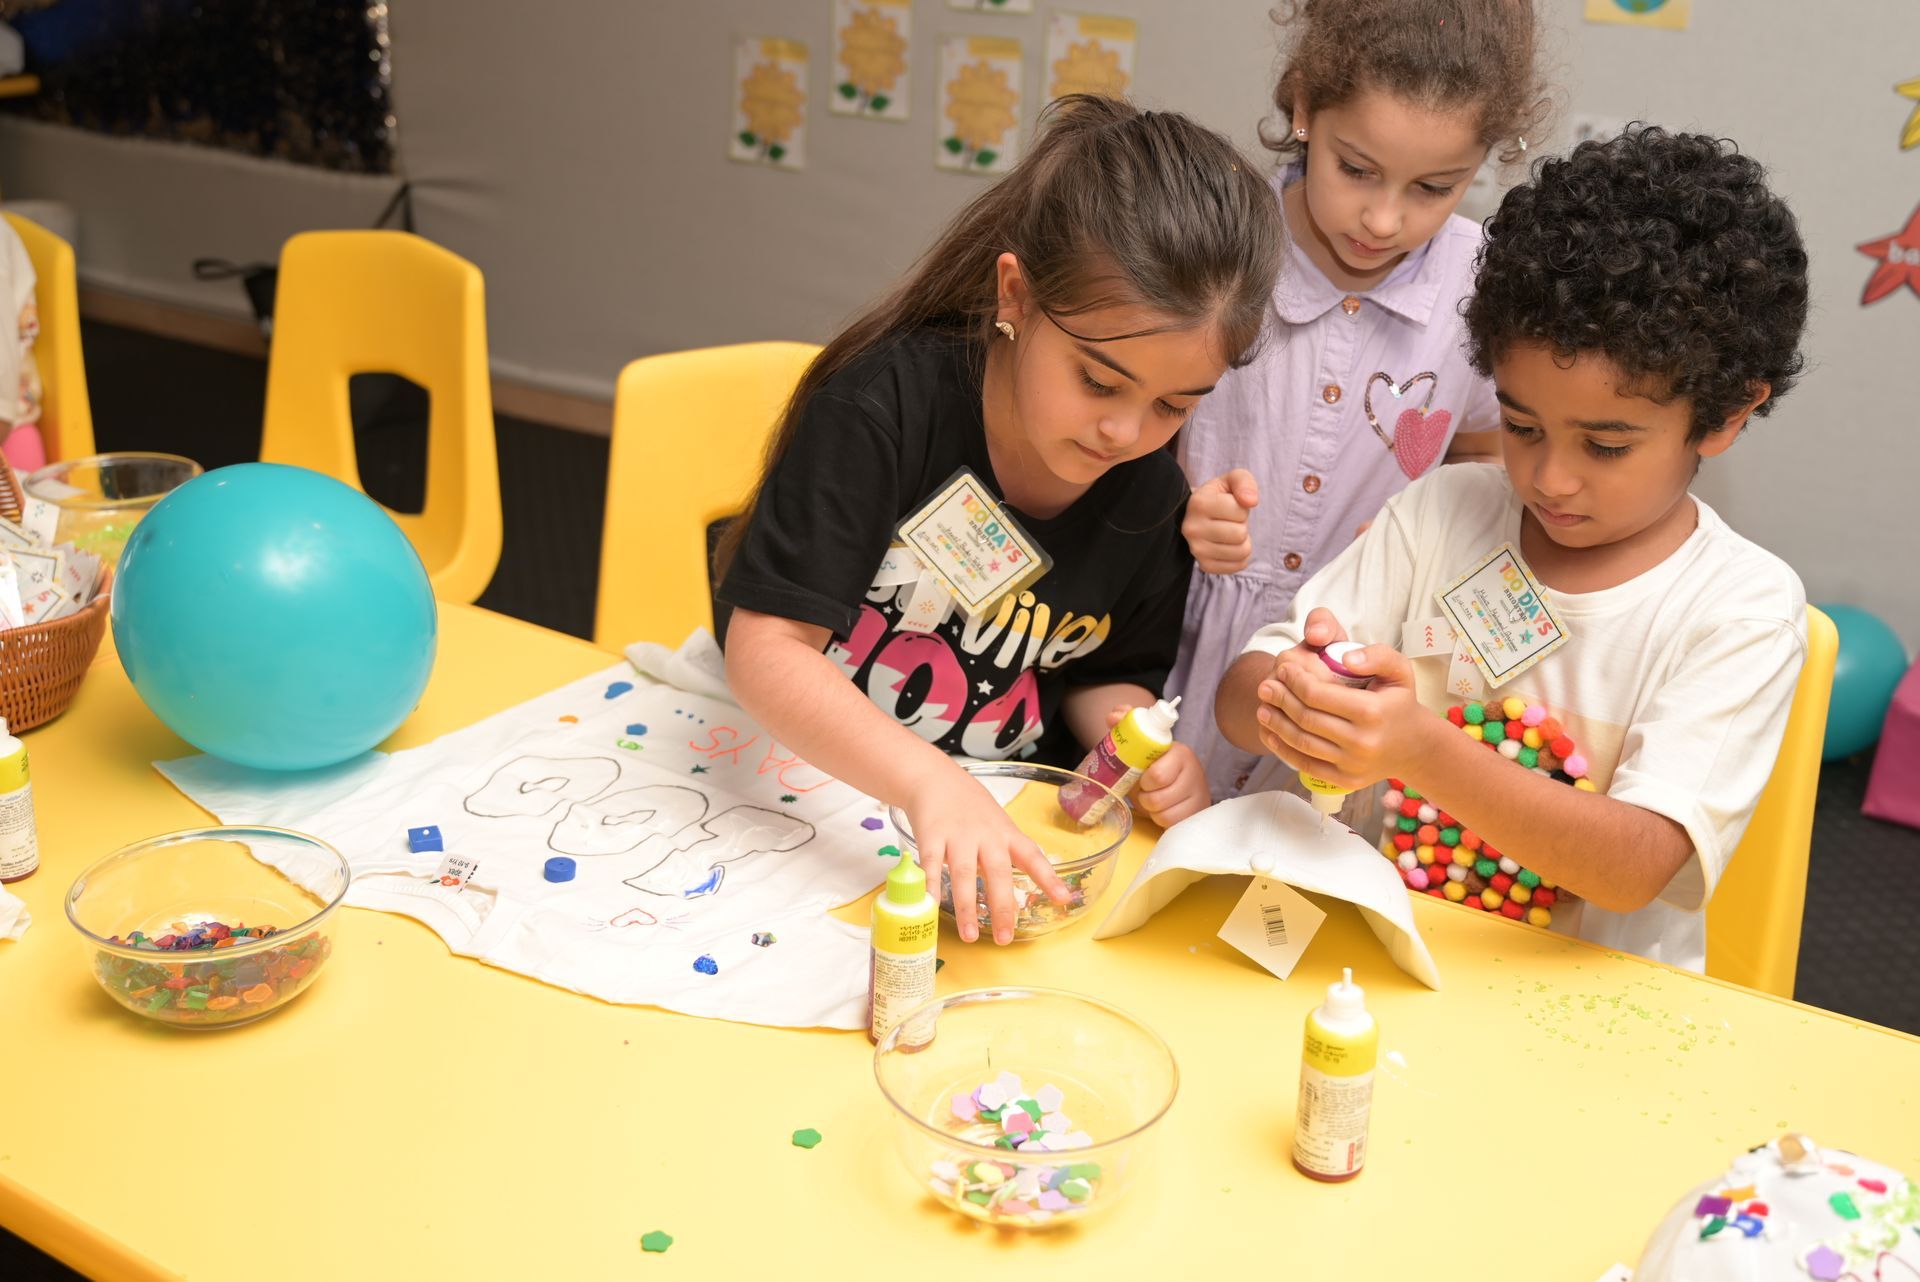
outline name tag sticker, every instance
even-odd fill
[[[978,617],[1008,593],[1021,589],[1051,568],[1050,560],[971,471],[963,467],[925,504],[905,518],[897,530],[899,540],[912,550],[923,568],[935,576],[970,620]]]
[[[1554,612],[1548,595],[1511,544],[1504,544],[1435,596],[1443,613],[1471,654],[1472,663],[1488,687],[1496,689],[1535,665],[1570,640],[1563,623]]]

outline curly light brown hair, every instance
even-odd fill
[[[1519,158],[1525,149],[1520,139],[1538,136],[1550,105],[1536,70],[1537,36],[1533,0],[1296,0],[1273,11],[1274,21],[1293,32],[1287,62],[1273,92],[1281,126],[1260,131],[1264,145],[1287,158],[1304,151],[1305,145],[1293,135],[1291,120],[1298,103],[1311,113],[1344,104],[1366,90],[1379,90],[1436,113],[1472,112],[1480,139],[1506,163]]]

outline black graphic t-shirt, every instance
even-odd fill
[[[1050,571],[968,623],[959,609],[932,633],[899,630],[899,620],[915,584],[876,586],[874,580],[899,524],[965,466],[1004,502],[989,459],[982,415],[978,356],[956,335],[924,329],[862,356],[825,384],[806,406],[795,438],[767,480],[746,535],[716,595],[725,604],[826,627],[834,634],[827,652],[879,708],[947,752],[995,760],[1034,752],[1069,687],[1128,681],[1159,693],[1176,656],[1191,561],[1178,527],[1188,490],[1178,463],[1165,450],[1112,468],[1062,514],[1044,520],[1010,508],[1023,528],[1054,561]],[[1049,737],[1047,756],[1075,756],[1078,746]]]

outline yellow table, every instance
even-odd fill
[[[386,1279],[991,1277],[1002,1269],[1071,1271],[1072,1276],[1562,1279],[1587,1282],[1616,1260],[1634,1261],[1647,1230],[1687,1186],[1715,1175],[1732,1153],[1790,1127],[1920,1174],[1920,1041],[1424,899],[1415,913],[1448,984],[1433,994],[1396,971],[1351,908],[1337,904],[1292,981],[1280,984],[1213,937],[1241,887],[1229,877],[1194,888],[1133,936],[1095,944],[1086,925],[1021,948],[962,947],[947,933],[942,989],[1022,981],[1085,990],[1139,1014],[1172,1043],[1183,1079],[1145,1183],[1108,1219],[1025,1239],[971,1226],[920,1197],[895,1155],[861,1035],[772,1030],[608,1005],[450,955],[426,928],[396,916],[346,909],[325,978],[283,1014],[235,1032],[173,1033],[132,1019],[96,989],[60,903],[78,868],[118,844],[206,820],[147,765],[183,751],[103,659],[66,716],[30,735],[45,866],[19,890],[36,918],[23,942],[0,945],[0,1224],[98,1278]],[[1398,1066],[1380,1074],[1367,1172],[1342,1187],[1311,1184],[1288,1165],[1302,1019],[1342,964],[1355,966]],[[443,606],[443,644],[431,687],[393,746],[419,743],[610,663],[606,652],[472,607]],[[667,1255],[642,1255],[639,1236],[660,1228],[676,1238]],[[1145,857],[1144,837],[1126,851],[1119,886]],[[824,1132],[811,1152],[788,1143],[796,1127]]]

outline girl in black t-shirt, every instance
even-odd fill
[[[1227,368],[1245,363],[1260,331],[1280,259],[1279,219],[1270,187],[1226,140],[1176,114],[1145,112],[1106,98],[1065,98],[1031,150],[1008,176],[969,204],[903,282],[833,339],[809,369],[790,402],[753,501],[719,548],[719,598],[734,607],[726,635],[727,678],[745,710],[814,765],[909,814],[931,884],[946,864],[956,887],[983,879],[997,941],[1012,937],[1014,866],[1060,900],[1067,892],[1042,853],[947,753],[993,758],[1034,753],[1064,728],[1060,757],[1075,756],[1129,708],[1153,702],[1175,657],[1191,561],[1178,529],[1188,487],[1165,445]],[[965,468],[1052,560],[1052,568],[973,615],[943,614],[895,531]],[[1206,781],[1191,750],[1179,744],[1148,771],[1137,794],[1143,810],[1165,825],[1207,805]],[[973,895],[954,896],[960,936],[978,936]]]

